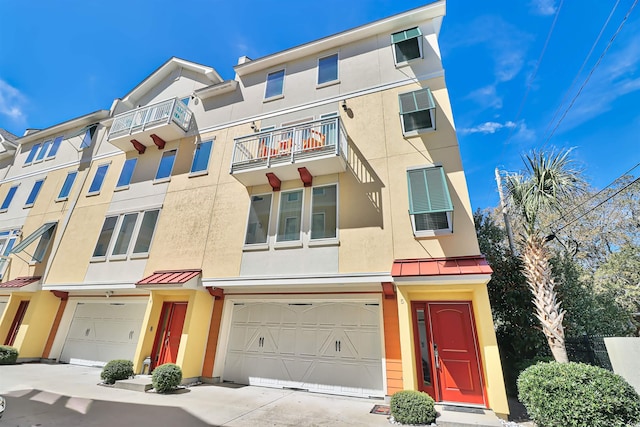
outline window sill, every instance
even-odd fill
[[[153,181],[153,185],[165,183],[170,182],[171,178],[172,177],[167,177],[165,178],[157,179]]]
[[[284,249],[299,248],[303,247],[303,245],[301,240],[296,240],[298,241],[294,241],[276,242],[274,245],[274,249]]]
[[[264,98],[263,101],[263,103],[267,103],[273,101],[279,100],[284,98],[284,94],[280,94],[280,95],[273,96],[268,98]]]
[[[126,254],[124,255],[113,255],[109,257],[109,261],[123,261],[127,259],[127,255]]]
[[[208,170],[201,170],[203,171],[190,172],[190,175],[189,173],[188,178],[192,178],[201,176],[208,175]]]
[[[422,134],[435,132],[436,128],[435,127],[422,129],[407,132],[403,132],[403,136],[407,138],[408,137],[413,137],[422,135]]]
[[[129,185],[124,186],[116,187],[114,190],[114,192],[127,190],[129,189]]]
[[[415,239],[423,239],[434,238],[444,236],[448,236],[453,234],[453,231],[450,229],[444,229],[442,230],[430,230],[418,231],[414,231],[414,235]]]
[[[27,209],[33,207],[34,203],[30,203],[32,204],[25,204],[23,207],[23,209]]]
[[[269,244],[267,243],[263,243],[265,244],[245,244],[243,247],[243,251],[247,252],[256,251],[264,251],[269,249]]]
[[[423,57],[422,55],[420,56],[407,61],[399,62],[395,62],[395,67],[398,68],[402,68],[410,65],[423,59]]]
[[[0,213],[4,213],[8,211],[8,207],[7,209],[2,209],[1,208]]]
[[[95,191],[97,192],[93,192],[87,193],[87,195],[85,196],[89,197],[96,196],[100,194],[100,191]]]
[[[69,200],[68,199],[68,195],[67,197],[57,198],[53,201],[55,202],[58,203],[56,202],[61,202]]]
[[[31,266],[35,266],[39,264],[41,262],[32,260],[28,262],[28,265]]]
[[[335,246],[339,246],[340,242],[338,238],[331,238],[327,239],[322,239],[310,240],[308,243],[308,247],[314,247]]]
[[[130,255],[129,259],[133,260],[136,259],[142,259],[147,258],[149,257],[149,253],[147,252],[143,253],[139,253]]]
[[[335,85],[341,83],[339,79],[335,80],[329,81],[328,82],[320,83],[316,85],[316,89],[319,89]]]

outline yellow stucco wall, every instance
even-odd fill
[[[439,285],[420,284],[416,285],[397,285],[398,299],[398,309],[404,385],[406,389],[417,389],[417,377],[411,308],[411,301],[471,301],[482,363],[484,382],[487,394],[489,407],[498,414],[503,416],[509,414],[509,411],[501,365],[486,286],[482,284],[461,284]]]
[[[19,352],[19,358],[41,358],[51,327],[56,315],[60,300],[48,291],[39,291],[37,292],[13,292],[9,299],[0,327],[0,336],[4,342],[9,331],[19,305],[21,301],[29,301],[29,305],[12,346],[17,348]]]

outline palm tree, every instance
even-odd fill
[[[562,212],[562,207],[585,187],[579,170],[574,167],[574,163],[569,157],[571,150],[545,152],[541,150],[535,150],[523,157],[526,169],[521,173],[507,176],[505,182],[510,204],[522,225],[521,251],[523,262],[523,274],[532,293],[536,314],[555,360],[562,363],[568,362],[564,336],[563,320],[565,313],[558,298],[550,264],[550,255],[547,243],[556,236],[544,234],[539,220],[551,212]]]

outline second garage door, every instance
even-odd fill
[[[86,303],[78,302],[59,361],[75,364],[94,366],[103,366],[106,362],[116,359],[122,359],[133,360],[146,308],[146,303]]]
[[[383,374],[381,357],[380,308],[379,303],[335,302],[305,303],[258,302],[234,303],[231,329],[223,376],[224,380],[245,384],[275,387],[288,387],[326,393],[357,396],[383,396]]]

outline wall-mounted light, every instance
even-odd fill
[[[343,100],[342,105],[343,110],[344,110],[346,113],[349,109],[347,105],[346,100]]]
[[[113,292],[112,290],[108,290],[104,293],[106,294],[106,298],[109,298],[112,294],[113,296]]]
[[[256,121],[252,121],[251,125],[251,129],[255,132],[258,132],[259,130],[255,122]]]

